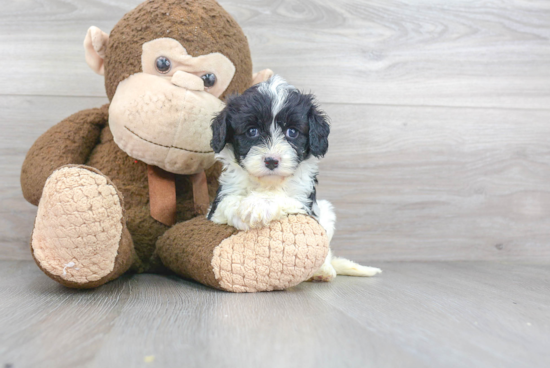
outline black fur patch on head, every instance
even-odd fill
[[[232,100],[228,107],[232,118],[230,128],[233,133],[232,140],[227,142],[232,144],[236,159],[240,163],[246,156],[252,147],[258,145],[271,139],[270,126],[273,120],[273,117],[271,109],[272,103],[270,96],[260,93],[257,86],[253,86],[240,96]],[[247,136],[247,132],[252,128],[258,129],[258,135],[254,137]]]
[[[211,127],[213,135],[211,142],[211,146],[215,153],[220,153],[223,149],[227,143],[228,135],[229,118],[227,109],[223,109],[212,121]]]
[[[323,111],[322,112],[314,102],[308,114],[309,128],[309,144],[311,153],[317,158],[323,157],[327,153],[329,144],[328,141],[328,136],[330,133],[330,126],[328,120],[328,118]]]
[[[284,133],[290,128],[297,130],[299,133],[295,139],[286,139],[296,151],[299,160],[301,161],[308,158],[311,153],[316,157],[321,157],[325,155],[328,149],[328,136],[330,129],[327,117],[316,105],[315,98],[312,94],[304,94],[295,89],[289,93],[281,110],[276,117],[276,122],[281,128]]]
[[[281,109],[278,113],[275,119],[276,124],[279,126],[284,135],[290,129],[295,129],[298,133],[296,137],[291,139],[286,137],[287,140],[296,152],[298,163],[309,157],[310,152],[309,147],[309,125],[307,117],[308,113],[312,106],[313,96],[303,94],[296,90],[292,90],[288,95]]]
[[[236,160],[240,164],[252,147],[269,142],[271,138],[273,121],[279,126],[287,141],[295,150],[298,163],[311,156],[320,157],[325,155],[328,149],[328,137],[330,129],[327,117],[318,107],[312,94],[304,94],[286,84],[282,86],[288,94],[273,94],[270,88],[262,88],[258,85],[252,87],[245,91],[242,95],[230,97],[225,108],[213,121],[212,128],[213,132],[212,147],[217,154],[228,144],[232,145]],[[274,100],[282,98],[279,111],[273,112]],[[253,137],[246,133],[251,129],[258,129],[258,134]],[[288,134],[290,128],[295,136]]]
[[[213,133],[212,147],[217,154],[228,144],[232,145],[236,158],[239,163],[248,153],[252,147],[266,140],[270,139],[270,132],[269,127],[273,119],[271,111],[271,100],[269,96],[258,92],[258,86],[254,86],[246,90],[241,96],[233,96],[229,98],[226,106],[213,121],[212,127]],[[259,132],[258,136],[251,138],[245,133],[252,128],[257,128]]]

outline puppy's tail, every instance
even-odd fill
[[[356,263],[347,259],[339,257],[332,257],[331,264],[335,270],[338,275],[355,276],[368,277],[373,276],[382,272],[382,270],[378,268],[363,266]]]

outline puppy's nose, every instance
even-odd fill
[[[270,157],[264,159],[265,166],[270,170],[273,170],[278,167],[279,163],[279,162],[277,159]]]

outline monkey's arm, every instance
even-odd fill
[[[30,203],[37,205],[40,199],[44,185],[48,177],[59,167],[69,164],[84,164],[98,141],[102,128],[108,123],[108,104],[98,108],[83,110],[74,114],[52,127],[38,138],[28,152],[22,167],[21,176],[21,184],[24,197]]]

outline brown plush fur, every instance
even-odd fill
[[[52,172],[63,165],[72,164],[84,164],[97,143],[102,130],[108,122],[108,104],[100,108],[84,110],[70,116],[51,128],[36,140],[27,155],[22,167],[21,178],[21,186],[25,199],[34,205],[38,205],[45,182]]]
[[[24,196],[30,203],[37,205],[47,178],[57,169],[68,164],[83,164],[97,169],[111,180],[123,195],[127,217],[127,227],[132,235],[138,259],[132,268],[139,273],[158,267],[158,260],[152,258],[155,248],[155,242],[169,227],[155,220],[150,216],[147,173],[147,165],[130,157],[117,147],[107,124],[108,116],[108,104],[101,108],[81,111],[60,122],[41,136],[30,149],[24,162],[21,175],[21,183]],[[191,183],[189,177],[177,175],[176,178],[177,222],[186,221],[198,215],[194,209]],[[217,163],[206,171],[210,198],[214,199],[218,184],[217,180],[221,171],[221,165]]]
[[[22,168],[21,183],[24,196],[30,203],[37,205],[47,178],[57,169],[68,164],[83,164],[97,169],[112,181],[124,198],[128,230],[132,237],[138,259],[131,268],[138,273],[159,269],[159,260],[154,254],[156,241],[169,227],[155,220],[150,216],[147,171],[147,165],[130,157],[116,145],[108,125],[108,104],[100,108],[81,111],[60,122],[45,133],[35,142],[29,151]],[[218,51],[225,55],[236,65],[236,73],[225,94],[241,93],[249,87],[252,81],[252,65],[248,43],[240,27],[227,12],[213,0],[190,1],[174,0],[144,2],[121,19],[111,32],[105,60],[105,84],[108,97],[112,99],[118,84],[130,75],[141,71],[141,52],[143,43],[162,37],[170,37],[179,41],[193,57]],[[176,180],[177,222],[186,221],[198,215],[194,208],[191,182],[188,177],[177,175]],[[214,198],[218,185],[217,180],[221,171],[221,164],[216,164],[206,171],[210,197]]]
[[[157,243],[157,251],[164,265],[181,276],[191,278],[204,284],[215,288],[222,289],[213,272],[211,263],[214,248],[224,240],[237,232],[235,228],[225,225],[217,225],[201,216],[189,221],[175,225],[161,236]]]
[[[237,23],[230,15],[213,0],[165,0],[159,1],[144,2],[124,16],[111,31],[105,59],[105,85],[108,97],[112,99],[119,83],[131,75],[141,71],[141,61],[142,45],[147,42],[159,38],[167,37],[172,38],[180,42],[191,56],[198,56],[218,52],[229,58],[236,68],[235,76],[227,89],[221,97],[222,100],[230,94],[242,92],[252,84],[252,65],[248,43],[246,37]]]

